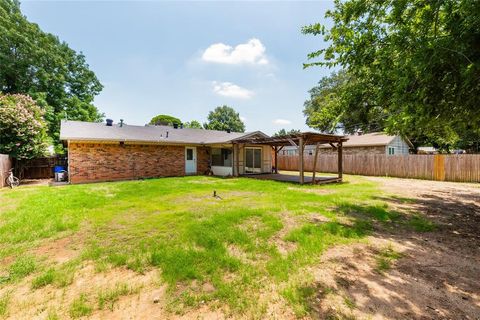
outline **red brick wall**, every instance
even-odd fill
[[[69,143],[69,165],[70,183],[76,183],[102,181],[123,180],[156,177],[179,176],[185,175],[185,146],[137,145],[101,144],[93,143]],[[204,172],[199,170],[203,165],[203,160],[198,162],[199,174]],[[200,153],[205,153],[204,148],[198,148],[199,154],[198,159],[200,160]]]
[[[209,162],[210,158],[210,148],[204,147],[197,147],[197,173],[201,175],[205,173],[208,167]]]

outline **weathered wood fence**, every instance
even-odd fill
[[[0,188],[5,186],[5,181],[7,177],[8,172],[12,166],[12,162],[8,155],[0,154]]]
[[[395,156],[379,155],[356,155],[343,155],[343,172],[349,174],[376,176],[386,176],[445,181],[468,182],[480,182],[480,154],[446,155],[399,155]],[[317,172],[325,172],[332,173],[337,172],[337,155],[325,155],[319,154],[317,161]],[[299,159],[298,155],[279,155],[278,162],[278,166],[280,170],[298,170],[299,166]],[[305,155],[304,159],[305,171],[312,171],[314,155]]]
[[[54,166],[67,166],[67,158],[55,156],[55,157],[37,158],[25,160],[16,161],[15,165],[17,170],[20,170],[19,175],[22,179],[39,179],[54,178]]]

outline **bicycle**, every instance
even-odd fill
[[[12,189],[15,187],[19,186],[20,182],[19,178],[15,177],[13,174],[13,168],[11,168],[7,173],[8,175],[6,179],[5,180],[6,185],[10,187]]]

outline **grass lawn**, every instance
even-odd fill
[[[386,228],[407,227],[425,227],[417,216],[414,222],[392,210],[379,198],[380,192],[375,184],[358,177],[348,177],[346,183],[340,184],[315,186],[256,180],[247,178],[225,179],[206,177],[184,177],[57,187],[27,187],[0,191],[0,258],[3,262],[0,283],[3,288],[0,305],[0,313],[8,316],[16,286],[27,281],[30,291],[40,290],[50,287],[68,291],[80,271],[87,264],[94,265],[96,273],[107,273],[117,269],[128,269],[142,275],[157,270],[158,286],[166,286],[166,307],[170,312],[183,313],[203,305],[218,307],[228,313],[262,318],[268,305],[261,300],[266,288],[270,288],[293,309],[298,317],[307,313],[305,286],[309,279],[304,270],[318,262],[323,251],[334,245],[363,241],[376,225]],[[73,318],[89,315],[98,310],[113,308],[119,298],[142,291],[119,280],[108,287],[98,287],[89,292],[79,292],[74,302],[65,302],[52,311],[52,320],[57,313],[69,315]],[[63,261],[55,261],[37,249],[49,243],[66,237],[72,238],[80,248],[77,254]],[[212,197],[214,189],[219,197]]]

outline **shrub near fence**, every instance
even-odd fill
[[[404,178],[426,179],[431,180],[465,182],[480,182],[480,155],[476,154],[450,155],[399,155],[395,156],[379,155],[370,155],[354,154],[354,155],[343,155],[343,172],[349,174],[376,176],[388,176]],[[317,162],[317,172],[329,172],[333,173],[337,172],[337,155],[325,155],[319,154]],[[278,166],[280,170],[298,170],[298,163],[299,159],[298,155],[279,155],[278,160]],[[305,155],[304,159],[305,171],[312,171],[314,155]]]
[[[0,188],[5,186],[5,181],[7,177],[7,173],[12,166],[12,164],[11,160],[8,155],[0,154]]]

